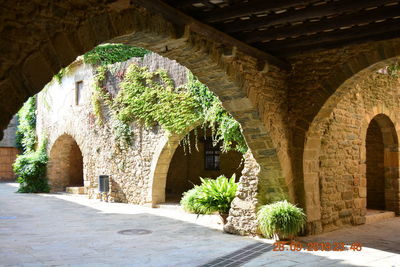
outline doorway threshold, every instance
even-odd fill
[[[395,216],[395,212],[392,211],[380,210],[367,209],[366,220],[366,224],[374,223],[380,221],[381,221],[396,217]]]

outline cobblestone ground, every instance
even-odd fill
[[[16,184],[0,184],[0,266],[7,266],[223,266],[400,266],[399,228],[400,222],[397,218],[381,223],[342,230],[316,237],[302,238],[303,242],[342,242],[359,241],[364,246],[361,251],[326,252],[290,251],[276,252],[272,250],[272,241],[236,236],[222,233],[216,216],[198,217],[173,209],[153,209],[132,205],[102,202],[94,200],[89,200],[82,196],[77,196],[54,194],[15,194]]]

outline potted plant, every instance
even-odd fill
[[[273,238],[276,240],[280,240],[291,239],[301,231],[304,227],[306,220],[306,216],[301,208],[299,208],[285,200],[277,202],[271,204],[262,206],[259,210],[257,214],[258,225],[259,229],[263,235],[268,238]]]
[[[182,206],[186,211],[198,214],[210,214],[216,212],[219,214],[224,224],[225,224],[228,216],[231,203],[234,198],[235,197],[238,185],[235,181],[235,173],[229,179],[222,175],[215,179],[201,178],[201,185],[194,188],[185,193],[181,201]]]

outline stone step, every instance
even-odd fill
[[[83,187],[66,187],[66,192],[72,194],[85,194],[85,188]]]
[[[170,203],[166,202],[168,203],[163,203],[157,204],[153,207],[156,208],[168,209],[175,210],[180,210],[182,209],[179,203]]]
[[[366,219],[366,224],[368,224],[377,222],[392,218],[396,217],[395,216],[395,212],[391,211],[379,210],[367,210]]]

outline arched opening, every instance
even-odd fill
[[[74,139],[70,135],[64,134],[57,139],[54,143],[50,151],[49,163],[48,170],[48,178],[51,189],[51,191],[63,191],[70,187],[78,187],[82,188],[84,186],[83,165],[83,158],[82,153],[78,145]],[[83,193],[82,190],[78,190],[80,194]]]
[[[204,133],[203,129],[197,128],[197,134],[194,134],[194,129],[190,134],[190,152],[186,146],[181,145],[176,148],[169,165],[166,182],[165,193],[167,202],[179,202],[183,193],[197,185],[201,184],[200,177],[205,178],[216,178],[221,175],[225,175],[226,177],[230,177],[236,173],[236,180],[239,180],[243,167],[243,157],[241,153],[234,151],[230,151],[225,153],[221,153],[219,144],[214,146],[210,130]]]
[[[399,58],[390,58],[367,66],[363,70],[358,72],[352,71],[353,76],[344,82],[337,88],[330,83],[325,84],[333,86],[331,90],[327,90],[328,93],[327,100],[321,102],[322,106],[312,121],[305,137],[302,165],[302,171],[303,179],[299,179],[302,183],[301,187],[304,189],[304,200],[308,223],[307,228],[307,232],[311,234],[316,234],[326,231],[330,231],[324,229],[323,214],[330,214],[337,209],[335,208],[324,210],[323,202],[327,203],[324,199],[323,185],[321,183],[321,172],[323,167],[321,160],[323,145],[326,141],[323,135],[330,135],[330,132],[340,129],[333,143],[338,144],[338,135],[345,135],[346,132],[342,126],[334,130],[330,128],[332,120],[336,122],[342,118],[347,122],[348,129],[354,129],[355,138],[359,140],[359,146],[353,154],[348,149],[346,155],[352,154],[353,159],[359,159],[352,163],[352,170],[346,167],[346,172],[351,172],[351,178],[354,189],[353,194],[347,193],[347,198],[352,196],[358,199],[354,203],[353,209],[366,209],[366,165],[366,145],[365,147],[367,129],[371,120],[376,114],[385,113],[394,118],[394,113],[384,105],[383,101],[379,100],[375,97],[367,98],[363,97],[363,93],[359,93],[360,90],[381,90],[383,96],[391,97],[391,95],[380,89],[375,85],[372,87],[365,87],[365,84],[370,82],[374,74],[394,63]],[[354,104],[366,109],[357,109],[357,117],[349,118],[350,115],[343,116],[342,110],[349,110],[349,104],[338,108],[338,105],[351,98],[355,99]],[[351,222],[356,225],[365,223],[365,210],[362,211],[353,212],[351,216],[358,216],[358,219],[352,219]],[[349,144],[357,145],[353,139]],[[337,160],[333,160],[335,164],[340,162]],[[334,75],[332,75],[332,79],[338,78]],[[391,130],[394,131],[394,125]],[[386,119],[390,122],[390,118]]]
[[[367,209],[378,210],[388,210],[398,212],[398,141],[397,135],[393,124],[389,118],[385,115],[379,114],[372,119],[368,127],[366,137],[366,175]]]
[[[384,168],[384,147],[382,133],[380,128],[377,122],[373,119],[369,125],[367,132],[366,141],[366,168],[367,190],[367,209],[372,209],[385,210],[385,196],[384,189],[385,185]]]

